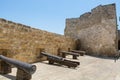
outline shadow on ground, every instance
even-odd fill
[[[47,62],[43,61],[40,63],[49,65],[53,66],[55,66],[60,67],[67,68],[69,67],[59,64],[55,63],[53,64],[49,64],[47,60]],[[75,69],[79,67],[74,68],[72,67],[68,69],[72,69],[77,70]]]
[[[5,75],[1,75],[12,80],[16,80],[16,77],[12,75],[7,74]]]
[[[107,59],[114,60],[115,63],[119,58],[120,60],[120,56],[109,57],[105,56],[100,56],[88,55],[89,56],[102,59]]]

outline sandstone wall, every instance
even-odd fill
[[[64,50],[68,50],[68,48],[74,49],[75,47],[75,40],[68,37],[65,37],[65,36],[53,33],[32,28],[30,26],[22,25],[24,24],[15,23],[11,21],[8,21],[4,19],[0,19],[0,54],[7,55],[9,57],[20,60],[26,62],[33,62],[40,61],[40,59],[36,57],[38,57],[39,56],[40,50],[44,48],[48,53],[51,53],[56,55],[57,54],[57,50],[58,48],[62,48]]]
[[[69,36],[76,39],[80,39],[81,43],[81,49],[87,51],[88,54],[97,55],[108,56],[112,56],[116,54],[117,52],[118,43],[117,40],[117,30],[116,13],[115,4],[108,4],[110,5],[105,5],[101,6],[103,5],[98,6],[95,8],[90,11],[92,12],[88,12],[82,15],[78,18],[76,18],[66,19],[66,24],[65,33],[64,31],[65,35],[65,36]]]

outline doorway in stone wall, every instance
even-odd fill
[[[120,50],[120,40],[118,40],[118,50]]]
[[[76,42],[76,50],[80,50],[81,48],[81,46],[80,39],[77,39]]]

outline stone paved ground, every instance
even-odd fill
[[[99,58],[88,56],[81,56],[80,55],[79,60],[81,63],[81,65],[75,69],[68,68],[64,66],[51,65],[45,64],[47,63],[46,61],[41,63],[35,63],[36,67],[37,65],[37,70],[32,76],[32,80],[120,80],[120,59],[115,62],[114,60],[110,59],[105,59]],[[15,80],[16,68],[13,68],[11,73],[7,75],[0,75],[0,80]]]

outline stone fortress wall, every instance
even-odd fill
[[[68,48],[74,49],[75,47],[75,40],[71,38],[63,36],[64,35],[60,35],[58,34],[52,33],[45,31],[32,28],[30,26],[22,25],[24,24],[14,23],[14,22],[3,19],[0,19],[0,54],[5,55],[12,58],[17,59],[22,61],[31,63],[34,62],[41,61],[40,58],[36,58],[38,57],[40,53],[40,49],[44,49],[49,53],[57,55],[57,51],[59,47],[60,48],[64,50],[68,50]]]
[[[88,12],[82,15],[78,18],[72,18],[66,19],[66,27],[64,31],[65,36],[67,36],[71,37],[75,39],[80,39],[81,47],[80,45],[79,49],[84,50],[88,53],[87,54],[102,56],[113,56],[117,54],[118,48],[118,37],[117,33],[118,35],[117,28],[116,11],[115,4],[110,4],[108,5],[100,5],[95,8],[90,11],[92,12]]]
[[[20,60],[25,62],[29,62],[30,63],[40,61],[45,59],[36,58],[39,56],[41,48],[42,49],[44,49],[49,53],[57,55],[58,51],[59,47],[60,49],[68,51],[68,48],[73,49],[77,49],[84,50],[88,53],[87,54],[93,55],[104,56],[113,56],[117,54],[118,46],[118,33],[117,28],[116,13],[115,4],[111,4],[107,5],[100,5],[90,11],[92,12],[88,12],[82,15],[78,18],[76,18],[66,19],[66,25],[65,32],[65,36],[37,29],[28,26],[3,19],[0,19],[0,54],[4,55],[8,57]]]

